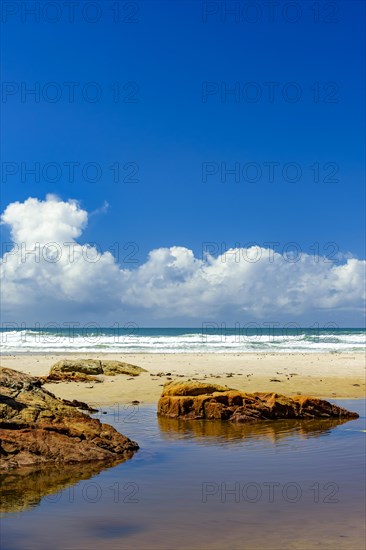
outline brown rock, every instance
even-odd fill
[[[84,410],[89,412],[94,413],[98,412],[98,409],[96,409],[90,406],[86,403],[75,399],[70,401],[70,400],[63,399],[63,402],[68,405],[75,407],[77,407],[79,409]]]
[[[91,376],[83,373],[75,372],[64,372],[52,371],[49,375],[40,378],[43,383],[47,383],[52,382],[56,383],[61,382],[95,382],[100,383],[103,381],[95,376]]]
[[[223,391],[227,391],[229,388],[217,385],[203,382],[192,382],[188,381],[184,382],[180,381],[174,381],[164,385],[162,396],[166,396],[170,395],[179,396],[190,395],[192,396],[204,394],[210,394],[214,392]]]
[[[332,404],[327,401],[300,395],[292,397],[285,396],[275,393],[247,393],[208,384],[198,383],[171,382],[164,386],[161,398],[158,403],[158,414],[162,416],[195,420],[199,419],[218,420],[228,420],[234,422],[253,422],[261,420],[292,419],[337,418],[349,419],[358,418],[358,414]]]
[[[103,374],[110,376],[124,374],[131,376],[137,376],[141,373],[147,371],[141,367],[127,363],[118,361],[112,361],[102,360],[101,362],[102,364]]]
[[[80,359],[76,360],[64,359],[66,360],[61,360],[54,364],[51,368],[50,374],[57,373],[76,373],[74,372],[82,373],[88,375],[96,375],[103,374],[102,364],[100,360],[92,359]]]
[[[52,463],[67,463],[122,460],[129,457],[138,449],[138,445],[107,424],[103,424],[83,413],[69,403],[57,398],[51,393],[42,388],[40,380],[11,369],[2,368],[0,374],[1,395],[0,400],[0,445],[1,469],[6,470],[14,468]]]

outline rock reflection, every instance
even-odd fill
[[[172,419],[167,417],[158,416],[158,423],[162,436],[169,439],[183,439],[195,437],[200,438],[207,444],[218,444],[219,440],[227,442],[234,442],[245,439],[266,439],[274,443],[285,438],[297,436],[303,438],[324,436],[330,433],[332,429],[348,421],[344,419],[283,420],[269,421],[264,421],[252,423],[237,423],[221,421]]]
[[[119,460],[105,463],[99,461],[95,463],[80,463],[38,467],[14,469],[0,474],[0,513],[19,512],[39,505],[41,499],[49,495],[53,495],[64,489],[98,474],[104,470],[125,461]]]

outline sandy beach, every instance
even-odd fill
[[[46,376],[52,365],[62,358],[101,358],[124,361],[144,368],[148,371],[134,378],[125,375],[113,376],[100,376],[102,383],[89,382],[85,383],[66,382],[45,384],[45,388],[61,398],[76,399],[97,405],[112,406],[117,403],[129,403],[135,400],[147,404],[156,402],[161,394],[162,385],[169,380],[179,378],[214,382],[228,387],[250,392],[263,391],[282,393],[289,395],[304,394],[324,398],[365,398],[366,365],[364,353],[288,354],[275,353],[245,354],[100,354],[63,354],[34,354],[1,356],[1,365],[36,376]]]

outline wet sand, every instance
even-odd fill
[[[89,382],[85,383],[58,383],[46,384],[45,388],[62,398],[77,399],[91,403],[110,406],[116,403],[129,403],[135,400],[147,404],[156,402],[161,394],[162,385],[172,379],[209,381],[247,392],[264,391],[283,393],[289,395],[304,394],[324,398],[361,398],[365,396],[366,366],[364,353],[288,354],[272,353],[246,354],[144,354],[63,354],[32,354],[1,356],[1,365],[37,376],[47,375],[52,365],[61,358],[103,358],[123,361],[143,367],[148,371],[137,377],[119,376],[100,376],[102,383]]]

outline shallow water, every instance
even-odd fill
[[[187,422],[156,418],[156,407],[131,408],[121,406],[120,411],[110,410],[100,418],[139,442],[141,449],[132,459],[100,472],[98,465],[44,470],[32,474],[28,473],[7,485],[8,512],[1,519],[3,550],[46,549],[207,549],[293,549],[332,548],[357,550],[364,548],[365,480],[365,402],[358,400],[338,400],[337,404],[359,412],[361,419],[342,423],[323,421],[288,421],[266,422],[255,425],[235,425],[217,422]],[[16,485],[16,494],[10,489]]]

